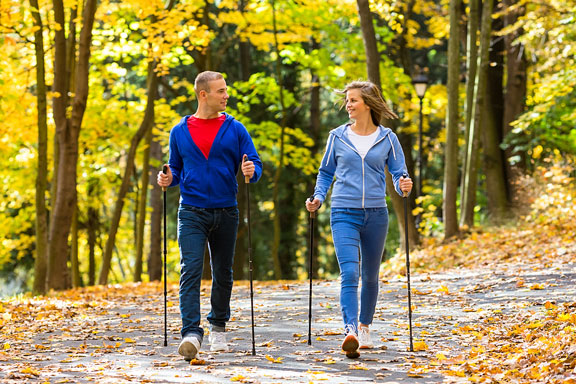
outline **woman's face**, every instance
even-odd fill
[[[370,108],[365,104],[363,99],[361,95],[361,91],[358,89],[351,89],[346,92],[346,109],[348,113],[350,119],[356,119],[364,114],[370,114]]]

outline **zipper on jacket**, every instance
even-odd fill
[[[355,148],[344,141],[344,140],[340,139],[341,142],[359,155],[361,159],[362,169],[362,207],[364,210],[365,202],[365,166],[364,159],[360,154]],[[367,150],[369,151],[372,147],[372,146]]]
[[[357,153],[361,157],[362,169],[362,210],[365,206],[365,158],[361,156],[359,152],[354,147],[350,145],[340,138],[338,139],[347,146],[353,151]],[[395,150],[389,134],[386,135],[373,143],[366,153],[366,156],[370,150],[375,146],[382,141],[387,137],[390,141],[393,153],[394,159],[396,160]]]

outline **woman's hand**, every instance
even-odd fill
[[[321,205],[321,203],[319,199],[318,198],[314,198],[311,202],[310,199],[307,199],[305,205],[306,203],[306,209],[310,212],[314,212],[318,210]]]
[[[400,189],[404,194],[404,195],[408,195],[410,193],[413,186],[413,183],[411,178],[402,176],[399,181],[399,185]]]

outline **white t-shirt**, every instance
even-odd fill
[[[374,143],[379,133],[379,129],[376,129],[375,132],[369,135],[360,135],[352,131],[352,129],[348,129],[348,136],[350,140],[363,159],[366,155],[368,151]]]

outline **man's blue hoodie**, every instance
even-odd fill
[[[325,153],[320,166],[314,196],[323,202],[335,177],[331,198],[331,206],[341,208],[375,208],[386,207],[386,190],[385,169],[387,165],[393,178],[394,188],[402,196],[398,181],[406,170],[404,154],[398,139],[391,129],[382,126],[378,127],[379,133],[374,143],[368,151],[364,159],[360,155],[348,137],[349,124],[344,124],[330,131]]]
[[[180,203],[202,208],[221,208],[237,206],[237,198],[238,184],[236,178],[244,153],[255,166],[255,172],[250,182],[257,182],[262,173],[262,163],[246,128],[231,115],[225,114],[226,118],[219,130],[212,145],[208,158],[207,159],[192,139],[187,124],[189,116],[185,116],[170,132],[169,146],[170,150],[169,165],[173,175],[171,186],[180,185]]]

